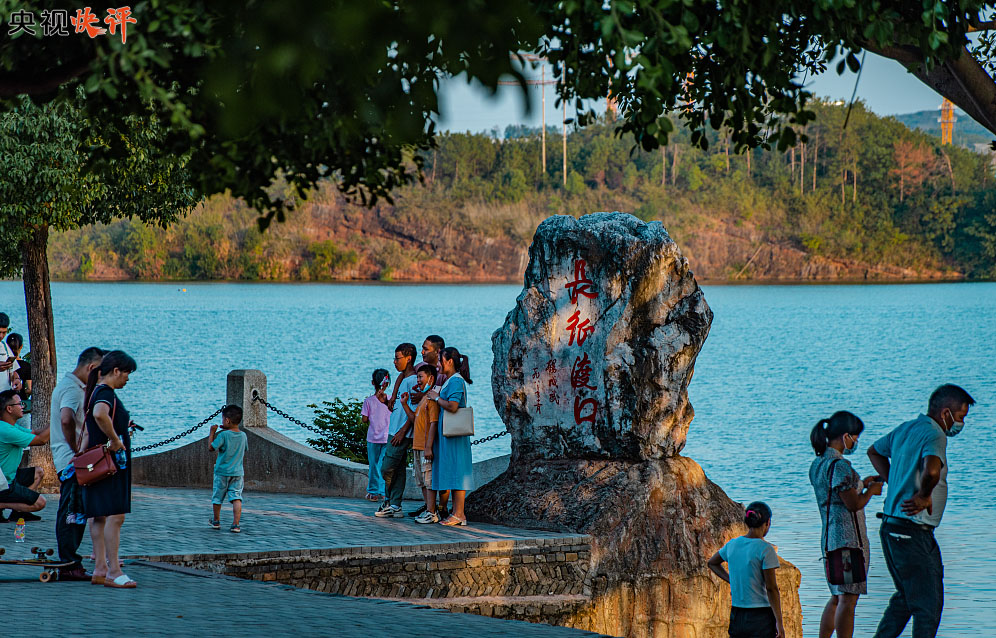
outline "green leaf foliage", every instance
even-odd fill
[[[423,177],[425,154],[436,142],[439,78],[462,75],[494,91],[503,77],[523,80],[522,66],[511,59],[518,51],[533,51],[547,58],[558,76],[558,93],[584,125],[595,120],[584,100],[614,96],[622,116],[617,131],[642,150],[651,151],[669,140],[672,112],[680,125],[696,134],[691,143],[704,151],[713,138],[705,132],[727,130],[735,150],[793,146],[793,129],[802,129],[814,118],[803,82],[841,53],[843,66],[856,67],[858,51],[873,45],[898,47],[929,67],[957,58],[968,43],[967,30],[990,5],[976,1],[732,0],[567,0],[440,0],[402,1],[294,0],[275,2],[216,0],[144,0],[131,7],[137,23],[129,27],[127,44],[116,36],[20,36],[0,40],[0,109],[18,109],[17,95],[28,92],[37,103],[74,98],[80,86],[87,92],[86,119],[109,121],[153,109],[165,129],[167,148],[176,157],[190,152],[190,172],[198,196],[230,190],[264,213],[263,226],[273,217],[283,219],[284,211],[265,192],[277,168],[302,191],[331,176],[340,189],[370,204]],[[63,1],[0,0],[0,19],[17,10],[67,9],[73,14],[79,7]],[[984,65],[991,65],[992,42],[984,36],[975,48]]]
[[[361,419],[362,402],[353,400],[345,401],[336,397],[332,402],[323,401],[321,405],[309,404],[315,414],[313,425],[323,432],[322,437],[309,439],[308,444],[321,452],[359,463],[367,463],[366,431],[367,427]]]
[[[33,228],[47,226],[56,231],[72,229],[96,223],[106,223],[117,217],[135,217],[150,224],[164,225],[180,217],[195,201],[188,183],[185,155],[165,155],[159,146],[165,133],[155,116],[147,112],[145,117],[129,116],[112,120],[88,120],[85,115],[85,102],[81,93],[73,99],[37,105],[22,97],[14,109],[0,113],[0,161],[5,169],[0,175],[0,241],[7,246],[17,246],[31,234]],[[0,255],[0,275],[15,276],[21,271],[19,251],[9,250]]]
[[[996,190],[991,157],[955,146],[941,146],[937,138],[869,112],[860,101],[854,107],[845,130],[846,105],[814,102],[815,119],[803,130],[807,138],[784,152],[756,150],[738,154],[724,132],[711,133],[707,152],[692,144],[687,130],[678,129],[664,150],[632,152],[633,138],[617,136],[612,122],[601,122],[570,134],[567,141],[567,183],[564,187],[559,137],[548,134],[547,167],[540,166],[540,131],[511,126],[503,139],[481,134],[449,134],[440,136],[437,150],[426,154],[427,183],[397,189],[394,203],[365,208],[346,201],[330,181],[293,198],[294,214],[261,235],[253,221],[258,212],[230,194],[213,195],[168,229],[146,228],[130,220],[60,234],[52,239],[52,272],[61,278],[113,277],[163,279],[231,279],[256,280],[374,279],[419,280],[442,272],[456,278],[494,273],[493,263],[530,243],[537,224],[550,215],[619,210],[632,212],[647,221],[661,221],[681,247],[704,241],[734,241],[748,237],[822,257],[919,270],[962,273],[971,278],[996,278],[996,218],[993,214]],[[515,258],[503,276],[519,278]],[[753,248],[730,274],[738,274]]]

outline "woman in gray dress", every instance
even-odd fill
[[[828,419],[820,420],[811,432],[811,442],[817,457],[810,466],[809,475],[814,490],[822,521],[821,552],[845,547],[863,549],[866,575],[869,564],[870,553],[865,523],[864,509],[872,496],[881,494],[882,482],[878,476],[869,476],[862,480],[845,456],[857,449],[858,439],[864,428],[863,422],[851,412],[838,411]],[[829,638],[836,630],[838,638],[852,638],[855,608],[860,595],[867,593],[866,582],[837,585],[828,583],[832,595],[822,613],[819,638]]]

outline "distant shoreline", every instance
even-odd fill
[[[272,285],[370,285],[395,287],[435,285],[455,286],[460,285],[521,285],[522,279],[508,280],[444,279],[438,280],[410,280],[390,281],[351,279],[321,281],[216,279],[208,280],[121,279],[53,279],[51,283],[103,284],[110,283],[133,284],[183,285],[257,284]],[[993,283],[994,279],[973,279],[959,277],[947,279],[863,279],[697,279],[699,284],[705,286],[827,286],[931,284],[971,283]],[[22,281],[19,279],[4,279],[4,281]]]

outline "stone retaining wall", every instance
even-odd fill
[[[255,491],[363,498],[366,493],[368,478],[368,466],[325,454],[298,442],[268,427],[244,428],[248,438],[248,448],[244,462],[246,490]],[[134,457],[132,465],[133,481],[136,485],[159,487],[182,487],[211,488],[213,481],[214,452],[209,451],[206,436],[178,448],[162,452]],[[473,463],[474,487],[481,487],[508,468],[509,459],[507,455]],[[421,500],[422,496],[409,469],[405,495],[406,499]]]
[[[379,547],[365,547],[234,554],[212,554],[138,557],[143,559],[196,568],[253,580],[272,581],[328,593],[365,597],[400,599],[508,598],[554,597],[560,615],[560,603],[581,604],[591,595],[589,576],[590,548],[588,536],[568,536],[559,538]],[[542,617],[542,602],[533,602],[530,608],[540,605],[538,614],[529,614],[523,606],[523,619],[551,621]],[[512,609],[502,617],[518,617]],[[480,608],[481,600],[466,604]]]

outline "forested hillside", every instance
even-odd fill
[[[528,243],[537,224],[549,215],[622,209],[647,220],[661,220],[685,252],[697,276],[710,279],[845,279],[990,278],[996,276],[996,190],[990,158],[956,147],[940,147],[935,137],[908,128],[895,119],[875,116],[858,103],[844,129],[845,107],[816,104],[817,118],[807,129],[809,140],[783,152],[774,150],[737,154],[717,132],[707,152],[692,149],[682,132],[661,152],[635,151],[631,139],[615,137],[611,122],[570,133],[567,144],[567,180],[563,180],[560,134],[548,131],[545,174],[540,165],[541,147],[538,130],[511,129],[500,139],[480,134],[443,135],[437,150],[426,158],[426,184],[396,191],[393,204],[382,202],[370,209],[344,201],[331,182],[307,194],[292,193],[277,180],[272,195],[288,206],[287,219],[261,234],[255,226],[256,211],[224,194],[212,196],[171,228],[161,229],[129,221],[53,235],[49,251],[53,276],[74,279],[409,280],[517,280],[526,264]]]

